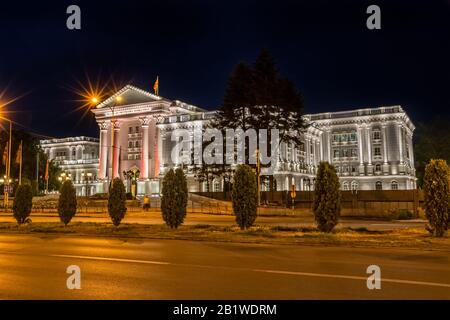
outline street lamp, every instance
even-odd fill
[[[117,96],[114,100],[115,100],[112,104],[107,106],[111,111],[112,114],[111,119],[111,153],[113,156],[113,170],[112,174],[114,177],[115,170],[114,151],[116,147],[115,144],[115,134],[114,129],[115,119],[115,108],[118,104],[122,102],[123,98],[121,96]],[[95,96],[93,96],[90,100],[92,105],[97,105],[99,101],[99,99]]]
[[[87,198],[88,194],[88,189],[90,180],[92,176],[92,173],[91,172],[87,172],[87,173],[82,172],[82,177],[84,178],[85,182],[85,195]]]
[[[8,200],[10,188],[9,189],[9,184],[11,180],[10,177],[10,170],[11,154],[12,134],[12,122],[11,120],[0,115],[0,120],[4,120],[9,122],[9,136],[8,151],[8,155],[5,180],[6,182],[4,188],[4,207],[7,208],[8,206]]]

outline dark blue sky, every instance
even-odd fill
[[[119,85],[130,81],[137,86],[150,90],[157,74],[160,78],[160,94],[168,98],[181,100],[209,109],[218,108],[221,103],[227,78],[234,65],[240,61],[252,62],[262,47],[268,47],[282,74],[293,80],[305,95],[307,112],[322,112],[381,105],[400,104],[404,106],[415,123],[425,121],[436,115],[448,117],[450,106],[450,1],[185,1],[129,1],[37,1],[33,4],[16,1],[2,2],[0,10],[0,89],[8,85],[9,96],[30,93],[9,108],[21,111],[13,116],[15,120],[37,132],[53,136],[80,135],[97,135],[97,127],[91,115],[79,123],[80,113],[68,113],[77,107],[77,96],[64,87],[76,86],[76,79],[85,82],[85,71],[93,80],[99,77],[102,83],[112,77]],[[82,31],[71,31],[66,28],[66,7],[71,4],[79,4],[82,12]],[[366,7],[371,4],[379,4],[382,15],[382,30],[371,31],[366,28]]]

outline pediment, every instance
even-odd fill
[[[128,105],[158,101],[163,100],[163,98],[144,90],[138,88],[131,85],[127,85],[113,95],[108,98],[104,101],[97,105],[97,109],[108,107],[112,105],[118,106],[119,105]],[[119,96],[121,100],[118,103],[117,99]]]

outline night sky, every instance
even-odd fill
[[[151,91],[156,75],[160,77],[160,95],[172,99],[178,99],[211,110],[220,107],[227,78],[235,64],[241,61],[253,62],[262,47],[268,48],[277,63],[281,73],[295,82],[305,95],[306,112],[314,113],[384,105],[401,104],[416,124],[438,116],[450,118],[450,1],[207,1],[128,1],[37,1],[33,3],[17,1],[3,1],[0,6],[0,91],[5,88],[9,97],[27,95],[8,107],[15,121],[34,132],[53,137],[76,135],[98,136],[98,129],[91,114],[80,121],[82,112],[71,112],[80,105],[77,95],[66,88],[78,86],[77,81],[86,83],[87,77],[102,84],[113,79],[118,87],[130,83]],[[79,32],[66,29],[66,7],[71,4],[80,5],[82,13],[82,28]],[[381,7],[382,29],[373,31],[366,28],[366,7],[374,3]]]

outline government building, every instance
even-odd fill
[[[100,130],[99,139],[80,137],[41,141],[41,146],[51,159],[57,161],[64,173],[74,179],[78,194],[82,195],[107,192],[110,179],[117,177],[123,179],[128,192],[135,183],[137,195],[159,195],[162,177],[169,168],[182,166],[183,155],[174,159],[172,152],[177,142],[172,140],[172,132],[177,129],[186,129],[190,134],[191,141],[186,142],[189,150],[185,156],[192,157],[195,137],[202,134],[202,130],[215,115],[215,111],[210,111],[176,100],[170,100],[133,86],[128,85],[92,109]],[[310,126],[302,133],[303,145],[281,143],[279,156],[273,174],[276,190],[291,190],[293,184],[297,190],[313,190],[316,171],[320,161],[327,161],[335,166],[340,178],[342,190],[403,190],[416,188],[412,137],[415,127],[401,106],[384,106],[346,111],[304,115]],[[183,166],[187,173],[189,191],[207,191],[207,183],[195,181],[191,166]],[[223,187],[221,178],[210,182],[210,191],[221,191]],[[268,186],[263,184],[262,189],[267,190]]]

